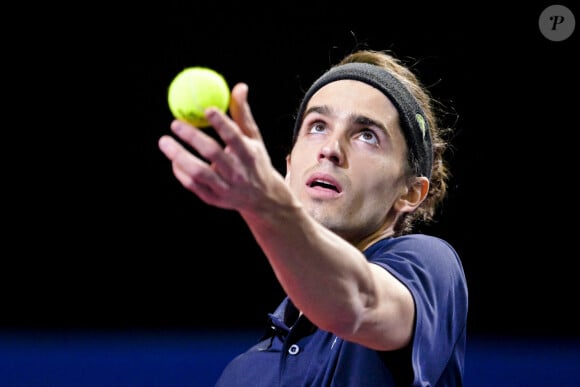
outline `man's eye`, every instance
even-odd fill
[[[369,130],[365,130],[360,133],[359,138],[363,141],[374,145],[378,143],[378,139],[374,132],[373,132]]]
[[[314,123],[310,128],[309,133],[321,133],[325,131],[326,129],[326,128],[323,124],[319,123]]]

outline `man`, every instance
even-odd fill
[[[429,222],[446,193],[448,170],[443,158],[446,146],[428,95],[411,71],[387,52],[365,50],[352,53],[317,79],[306,93],[297,113],[293,146],[286,159],[286,175],[282,177],[273,166],[247,101],[248,86],[240,82],[232,90],[230,117],[210,107],[205,115],[223,141],[223,146],[202,131],[176,119],[171,125],[172,132],[199,153],[199,158],[168,135],[159,139],[160,148],[172,164],[174,174],[181,184],[209,205],[237,211],[247,224],[288,296],[270,316],[270,327],[260,342],[230,362],[217,382],[217,386],[462,386],[468,298],[466,281],[459,257],[449,243],[437,237],[411,233],[416,222]]]

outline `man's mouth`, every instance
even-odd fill
[[[315,180],[308,185],[311,187],[322,187],[322,188],[334,190],[334,191],[339,192],[336,186],[328,182],[321,180]]]
[[[314,188],[319,188],[328,190],[332,190],[338,193],[342,191],[341,187],[338,182],[329,176],[313,175],[307,182],[307,186]]]

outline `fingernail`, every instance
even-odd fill
[[[178,120],[174,120],[171,125],[171,129],[176,133],[180,132],[182,128],[181,122]]]
[[[207,119],[211,119],[215,117],[216,113],[215,109],[213,108],[209,108],[205,110],[206,117]]]

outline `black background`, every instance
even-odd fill
[[[52,8],[13,11],[17,22],[5,35],[4,162],[3,252],[0,291],[3,329],[238,329],[258,327],[284,296],[261,252],[237,213],[207,207],[178,184],[157,145],[157,138],[167,132],[172,118],[165,97],[170,80],[185,67],[204,64],[221,72],[231,85],[242,80],[250,85],[249,99],[275,165],[282,171],[294,113],[304,89],[323,71],[355,47],[391,50],[413,67],[434,96],[454,113],[445,118],[455,127],[451,191],[438,222],[423,231],[444,237],[456,247],[462,257],[470,291],[469,328],[472,334],[578,336],[577,297],[577,117],[577,31],[564,42],[546,40],[538,28],[539,15],[550,3],[528,4],[506,10],[505,5],[486,2],[461,6],[408,4],[320,3],[259,6],[162,2],[127,10],[99,3],[81,10]]]

